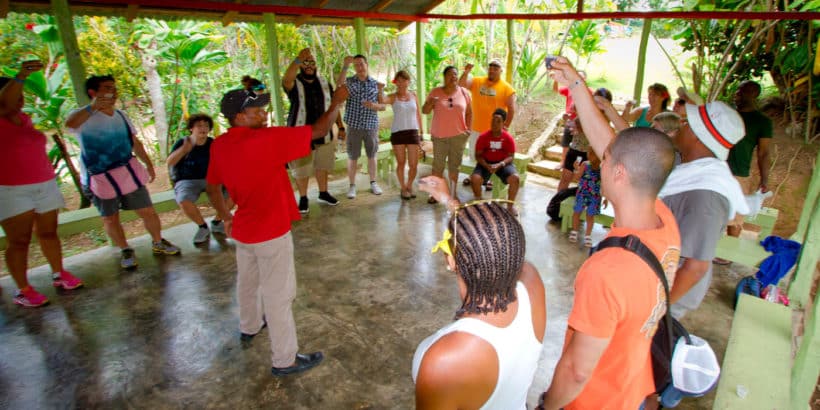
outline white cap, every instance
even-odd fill
[[[708,343],[703,339],[690,334],[691,344],[687,344],[685,337],[679,338],[674,351],[671,366],[673,385],[685,395],[690,396],[698,396],[704,394],[710,390],[718,380],[720,373],[720,368],[715,355]]]
[[[733,109],[719,100],[702,105],[686,104],[687,120],[692,130],[697,137],[718,159],[726,160],[730,149],[741,139],[745,136],[745,125],[740,115]]]

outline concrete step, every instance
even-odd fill
[[[559,145],[553,145],[546,150],[544,154],[546,160],[554,161],[559,162],[562,156],[563,148]]]
[[[531,172],[557,179],[560,179],[561,175],[561,171],[554,169],[560,164],[556,161],[547,160],[543,160],[535,163],[530,163],[528,166],[528,171]]]

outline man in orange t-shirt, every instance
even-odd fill
[[[563,353],[556,367],[551,386],[542,396],[541,409],[637,409],[654,390],[650,351],[651,342],[659,322],[666,310],[666,299],[663,286],[651,267],[638,256],[626,249],[608,248],[592,255],[582,266],[576,278],[574,304],[569,317]],[[559,57],[553,64],[552,78],[569,87],[575,101],[578,117],[584,128],[589,131],[591,147],[601,156],[602,191],[615,208],[615,222],[609,236],[637,235],[664,265],[668,282],[673,282],[680,251],[680,239],[677,225],[670,211],[656,196],[673,167],[674,151],[670,141],[663,133],[643,128],[629,128],[615,135],[598,109],[582,79],[565,58]]]

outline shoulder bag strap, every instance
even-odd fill
[[[674,352],[673,331],[673,326],[671,316],[671,309],[669,287],[663,267],[654,254],[646,245],[642,243],[638,237],[634,235],[628,235],[623,237],[608,237],[603,240],[594,248],[593,253],[603,249],[615,247],[625,249],[632,252],[638,256],[651,267],[663,285],[665,290],[667,311],[664,316],[668,332],[670,352]]]

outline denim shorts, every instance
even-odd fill
[[[21,185],[0,185],[0,221],[22,214],[31,210],[38,214],[42,214],[65,207],[64,199],[57,185],[56,180],[53,179],[48,181],[40,183]]]

